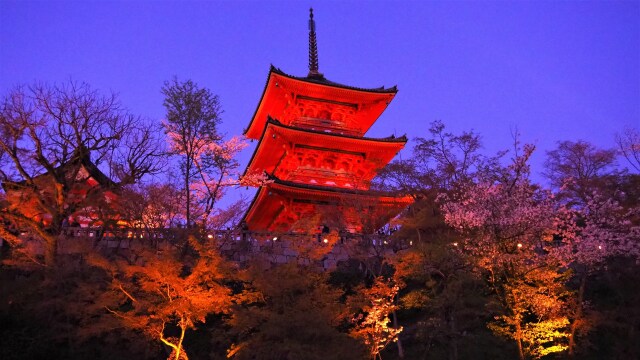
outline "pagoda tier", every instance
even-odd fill
[[[298,128],[282,124],[276,120],[269,118],[261,136],[261,140],[256,148],[244,174],[260,174],[265,172],[282,180],[304,184],[328,186],[351,189],[368,189],[371,180],[381,168],[385,166],[404,146],[407,141],[406,137],[376,139],[350,136]]]
[[[363,136],[382,113],[393,99],[397,91],[397,87],[388,88],[364,89],[338,84],[325,79],[322,75],[303,77],[296,77],[286,74],[275,67],[271,66],[267,82],[254,116],[245,132],[245,136],[252,139],[259,139],[265,126],[268,116],[276,118],[284,124],[306,129],[329,132],[346,135]]]
[[[245,215],[244,220],[249,229],[254,231],[311,233],[321,225],[334,229],[339,229],[357,233],[372,231],[382,226],[412,202],[411,197],[395,197],[369,191],[360,191],[319,186],[304,185],[275,179],[273,182],[261,187],[254,198],[249,210]]]

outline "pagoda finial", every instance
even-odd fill
[[[314,9],[310,8],[309,31],[309,72],[308,77],[323,77],[323,75],[319,72],[318,57],[317,42],[315,28],[315,22],[313,18],[313,10]]]

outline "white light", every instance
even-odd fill
[[[523,245],[520,243],[518,243],[517,246],[519,248],[521,248]]]
[[[455,242],[454,241],[453,246],[458,246],[458,244],[459,243]]]
[[[213,236],[212,234],[208,234],[207,236],[210,240],[211,238],[212,240]]]
[[[601,250],[602,248],[601,244],[600,246],[599,244],[598,249]]]
[[[385,239],[383,242],[384,244],[388,244],[388,243]]]
[[[324,238],[323,241],[326,245],[329,241],[327,238]]]
[[[274,236],[272,240],[274,241],[277,241],[278,239],[277,235],[275,238]]]

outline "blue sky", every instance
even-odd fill
[[[173,76],[193,80],[219,95],[225,110],[223,128],[228,135],[241,134],[253,115],[271,63],[290,74],[303,76],[307,74],[308,8],[313,5],[317,27],[320,69],[328,79],[357,87],[399,86],[398,95],[367,136],[407,135],[411,138],[426,135],[430,121],[442,120],[452,132],[473,129],[482,134],[487,152],[510,147],[512,131],[517,128],[525,142],[535,143],[539,149],[533,160],[534,172],[540,172],[545,150],[552,149],[558,140],[587,140],[599,146],[612,147],[614,133],[629,127],[640,128],[640,2],[536,1],[432,1],[269,1],[0,1],[0,93],[4,94],[15,85],[34,81],[61,82],[71,79],[88,83],[98,90],[119,92],[121,102],[133,112],[159,122],[164,116],[160,87]],[[250,156],[255,142],[242,155],[243,166]]]

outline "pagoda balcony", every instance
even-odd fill
[[[307,167],[298,167],[297,169],[291,172],[284,172],[282,177],[277,171],[276,175],[279,179],[281,176],[283,180],[297,183],[324,186],[335,187],[347,189],[367,190],[370,186],[370,181],[359,178],[352,173],[342,170],[322,169]]]
[[[344,122],[329,119],[305,117],[300,117],[291,122],[291,126],[321,132],[330,133],[349,136],[358,137],[363,133],[361,129],[356,129],[348,127]]]
[[[350,188],[345,184],[350,184],[353,189],[367,188],[370,181],[376,175],[378,170],[386,165],[406,143],[406,137],[392,137],[380,139],[355,137],[287,126],[274,119],[270,119],[267,123],[260,141],[245,171],[245,175],[266,173],[285,180],[296,181],[296,176],[300,176],[301,181],[308,184],[313,184],[311,180],[317,181],[317,185],[326,185],[326,181],[334,181],[338,187]],[[338,181],[328,178],[336,176]],[[297,172],[301,175],[291,175]]]

